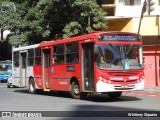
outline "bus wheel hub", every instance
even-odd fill
[[[79,94],[79,87],[76,85],[74,88],[74,92],[75,94]]]

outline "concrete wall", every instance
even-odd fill
[[[146,87],[151,86],[160,86],[160,46],[144,46],[143,48],[144,52],[145,64],[144,63],[145,67],[144,69],[145,71],[145,85]]]
[[[120,18],[116,19],[108,20],[108,24],[109,28],[108,27],[107,31],[115,31],[115,30],[127,32],[133,32],[137,33],[138,31],[140,19],[139,17],[128,17],[124,18]],[[140,34],[143,36],[159,36],[160,34],[160,16],[158,15],[156,16],[144,16],[141,23]]]

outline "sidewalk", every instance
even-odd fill
[[[143,91],[156,92],[160,92],[160,86],[155,86],[151,87],[145,87]]]

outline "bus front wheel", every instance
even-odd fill
[[[78,83],[79,82],[73,81],[71,84],[71,94],[74,99],[80,99],[80,87]]]
[[[122,93],[123,92],[112,92],[108,93],[108,96],[113,99],[116,99],[120,97]]]
[[[29,82],[29,91],[31,94],[35,94],[36,93],[35,82],[33,78],[31,78]]]
[[[78,83],[79,82],[73,81],[71,84],[71,92],[72,98],[77,99],[84,99],[87,95],[88,94],[84,92],[80,92],[80,87]]]

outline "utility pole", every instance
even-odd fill
[[[141,23],[143,18],[143,14],[146,12],[146,8],[147,4],[146,0],[145,0],[143,4],[142,10],[141,13],[139,25],[138,30],[138,34],[140,31]]]

